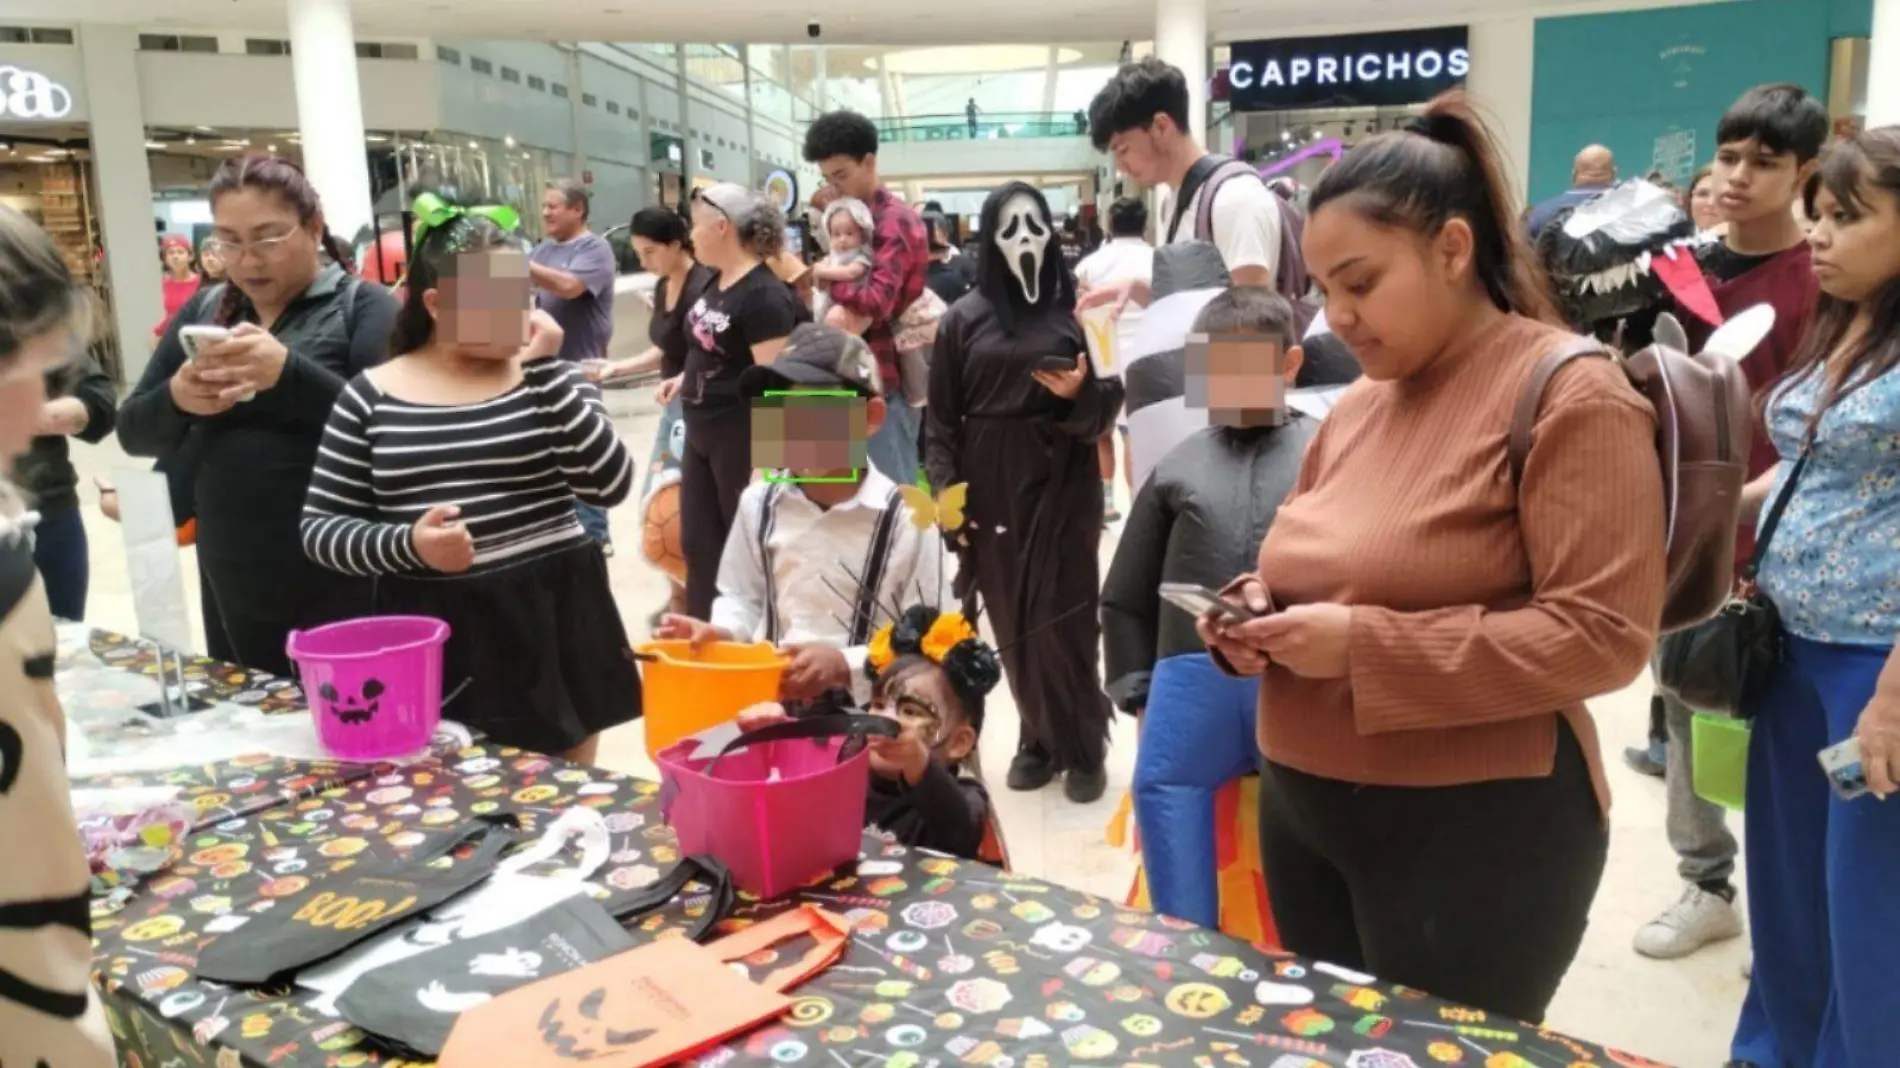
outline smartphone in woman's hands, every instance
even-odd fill
[[[1167,601],[1197,617],[1212,615],[1223,617],[1230,623],[1241,623],[1258,617],[1242,603],[1225,598],[1218,592],[1204,586],[1188,583],[1163,583],[1159,588],[1160,595]]]

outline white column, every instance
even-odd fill
[[[1205,146],[1208,99],[1208,33],[1207,0],[1156,0],[1155,53],[1157,57],[1181,70],[1187,82],[1190,98],[1190,128],[1195,140]]]
[[[1059,49],[1053,46],[1048,49],[1042,105],[1042,110],[1046,115],[1054,112],[1057,93],[1059,58]]]
[[[363,114],[349,0],[289,0],[288,8],[294,82],[305,170],[323,201],[326,220],[331,231],[348,244],[371,219],[372,211]]]
[[[136,26],[90,24],[81,28],[80,39],[84,87],[90,118],[91,165],[96,195],[93,205],[105,254],[119,349],[129,383],[136,383],[151,355],[151,328],[164,319],[161,270],[156,253],[155,212],[139,84],[134,72],[138,34]]]
[[[827,69],[827,47],[821,44],[814,48],[814,90],[813,99],[817,111],[822,114],[829,110],[828,76]]]
[[[570,133],[572,144],[572,158],[571,173],[565,176],[580,182],[589,168],[586,146],[583,97],[585,92],[583,84],[584,76],[581,54],[577,46],[568,45],[565,62],[569,87]]]
[[[1535,20],[1529,16],[1473,22],[1469,28],[1470,72],[1466,82],[1467,91],[1496,135],[1503,153],[1506,173],[1521,204],[1526,194],[1530,167],[1535,39]]]
[[[1900,0],[1875,0],[1869,60],[1866,127],[1870,128],[1900,123]]]
[[[901,110],[893,108],[892,89],[892,80],[887,74],[884,57],[881,52],[875,59],[875,73],[877,78],[880,102],[881,117],[894,118],[901,114]]]

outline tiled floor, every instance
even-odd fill
[[[1739,969],[1747,956],[1745,941],[1730,942],[1679,962],[1655,962],[1636,956],[1629,947],[1634,930],[1677,896],[1674,857],[1663,838],[1662,784],[1630,773],[1614,755],[1644,734],[1647,716],[1647,682],[1594,703],[1610,762],[1615,799],[1610,859],[1583,948],[1550,1013],[1552,1026],[1684,1067],[1720,1064],[1744,987]],[[1135,742],[1133,725],[1124,719],[1116,725],[1108,796],[1094,805],[1079,807],[1065,802],[1058,786],[1033,794],[1013,794],[998,787],[995,794],[1014,862],[1019,869],[1116,898],[1126,892],[1132,868],[1129,858],[1106,844],[1103,832],[1131,776]],[[84,492],[94,565],[90,617],[98,625],[132,630],[135,617],[116,526],[102,519],[89,486]],[[647,615],[664,600],[665,581],[634,552],[635,510],[631,503],[618,510],[615,519],[623,550],[611,562],[614,588],[631,634],[644,635]],[[657,413],[643,392],[619,391],[610,394],[621,432],[643,459],[656,431]],[[985,765],[995,772],[1006,767],[1017,740],[1007,688],[999,688],[982,747]],[[601,763],[612,768],[651,775],[638,723],[610,733],[603,741]],[[111,445],[74,446],[83,479],[129,465],[142,468]],[[187,552],[186,586],[195,618],[197,581]],[[1102,544],[1104,565],[1113,548],[1112,533]]]

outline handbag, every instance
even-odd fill
[[[1783,638],[1778,609],[1756,584],[1760,566],[1811,455],[1813,435],[1811,430],[1793,467],[1772,504],[1735,593],[1712,618],[1699,625],[1663,636],[1658,646],[1656,675],[1658,687],[1696,711],[1745,719],[1752,718],[1774,668],[1781,661]]]
[[[693,1054],[773,1020],[792,1008],[787,991],[831,966],[843,955],[850,932],[849,921],[806,904],[702,947],[684,939],[665,939],[503,995],[460,1016],[438,1063],[444,1068],[566,1068],[582,1061],[600,1068],[640,1068],[679,1063]],[[776,967],[761,979],[753,980],[754,970]]]
[[[506,813],[470,820],[434,846],[404,861],[361,865],[317,882],[213,941],[198,959],[199,978],[234,985],[265,985],[341,953],[402,920],[424,912],[475,886],[492,872],[501,852],[515,841],[520,821]],[[444,870],[431,864],[460,846],[478,839],[482,842],[475,852]]]
[[[665,906],[695,881],[712,888],[705,910],[685,932],[685,940],[701,943],[730,911],[736,897],[730,875],[723,865],[709,857],[689,856],[613,914],[589,896],[569,897],[509,927],[449,943],[358,977],[337,1002],[343,1019],[419,1060],[440,1056],[461,1013],[511,991],[635,949],[638,944],[625,928],[629,922]]]

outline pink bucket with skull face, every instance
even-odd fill
[[[443,648],[451,631],[446,621],[421,616],[375,616],[346,621],[304,631],[292,631],[287,641],[287,654],[296,667],[322,746],[340,759],[363,762],[387,759],[416,752],[427,745],[441,719]]]

